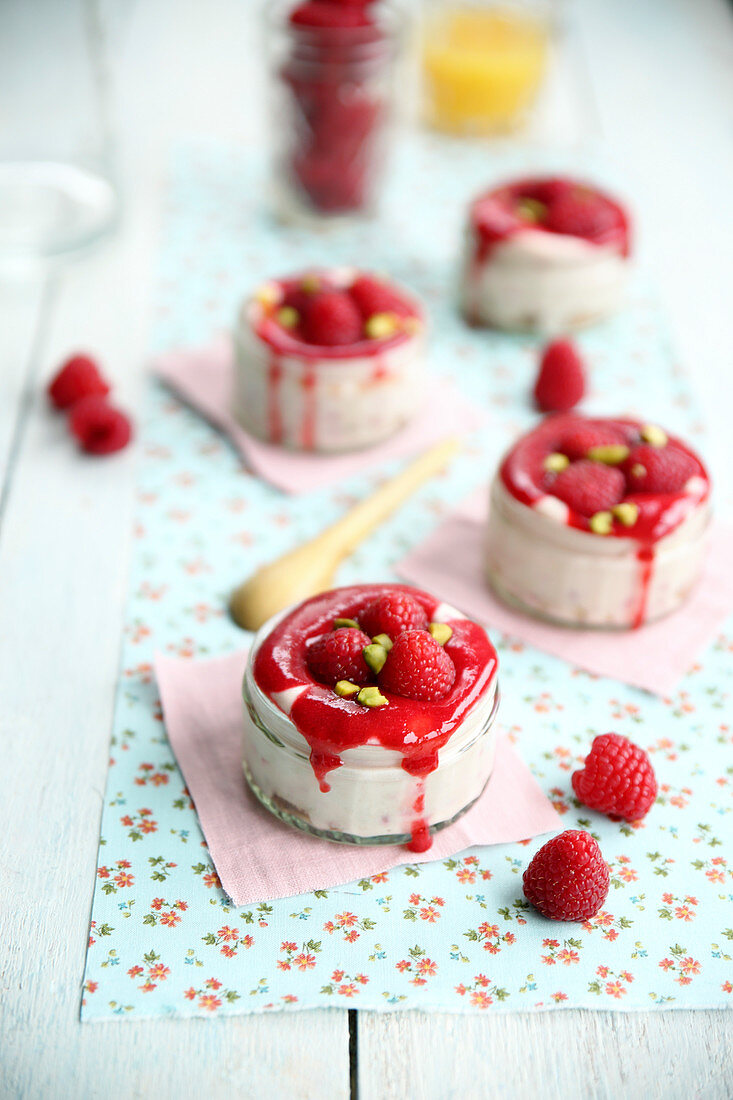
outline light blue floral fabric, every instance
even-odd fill
[[[428,1008],[455,1011],[530,1010],[563,1006],[632,1009],[727,1006],[733,1002],[733,867],[730,847],[733,795],[731,708],[733,634],[730,625],[696,661],[672,697],[663,699],[581,671],[508,637],[497,636],[502,684],[501,722],[569,827],[586,827],[597,837],[611,872],[611,891],[601,913],[585,924],[550,923],[523,901],[520,874],[541,841],[476,849],[437,863],[403,867],[346,886],[241,909],[232,907],[221,889],[163,725],[150,665],[155,650],[192,657],[228,653],[248,642],[224,613],[228,591],[260,564],[315,533],[397,467],[373,468],[341,485],[291,499],[251,476],[227,441],[162,388],[152,383],[141,420],[142,452],[134,554],[83,996],[82,1018],[225,1014],[340,1004],[365,1009]],[[526,154],[498,157],[481,147],[424,139],[404,146],[381,222],[319,235],[278,229],[267,210],[268,185],[261,169],[238,150],[211,145],[181,151],[171,175],[155,322],[154,350],[207,341],[213,332],[230,328],[241,295],[266,277],[317,264],[348,262],[388,272],[415,289],[428,304],[432,327],[430,371],[453,378],[490,417],[445,475],[423,489],[355,553],[342,570],[342,582],[392,578],[392,565],[473,489],[487,481],[501,449],[534,419],[528,395],[536,364],[536,341],[468,329],[455,310],[454,275],[462,215],[467,199],[488,182],[538,164]],[[625,313],[578,338],[590,365],[593,392],[586,408],[605,412],[636,411],[683,434],[704,451],[705,444],[688,386],[669,349],[664,321],[640,280]],[[645,821],[633,827],[588,811],[574,800],[569,777],[596,734],[613,728],[649,750],[659,781],[659,798]],[[581,176],[599,174],[596,164],[576,160],[572,166]]]

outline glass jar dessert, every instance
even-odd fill
[[[270,811],[288,823],[320,837],[355,844],[407,844],[413,852],[429,849],[433,834],[465,813],[481,794],[493,769],[498,704],[497,655],[483,627],[427,594],[407,586],[369,584],[336,589],[306,601],[266,624],[253,641],[244,678],[245,724],[243,747],[244,773],[253,792]]]
[[[234,416],[248,432],[260,440],[296,450],[330,453],[367,448],[398,432],[420,409],[423,390],[424,344],[424,314],[418,302],[401,287],[350,267],[311,272],[266,282],[242,306],[235,333],[235,381]]]
[[[395,70],[402,40],[403,18],[398,8],[385,0],[354,0],[348,4],[329,0],[286,1],[275,3],[267,14],[272,71],[271,92],[275,190],[278,212],[284,220],[310,222],[373,213],[381,181],[395,104]]]
[[[613,313],[621,304],[630,268],[631,235],[629,217],[622,205],[599,189],[569,178],[525,178],[493,189],[479,196],[470,206],[466,227],[461,282],[462,309],[469,323],[516,331],[557,333],[586,326]]]
[[[488,581],[502,599],[534,616],[568,626],[633,629],[668,615],[683,603],[698,580],[705,556],[710,515],[710,481],[703,463],[687,445],[658,426],[627,418],[589,418],[573,415],[548,416],[537,428],[523,436],[506,455],[492,484],[485,554]]]

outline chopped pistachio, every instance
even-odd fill
[[[667,444],[668,438],[663,429],[656,425],[652,424],[648,424],[641,428],[641,438],[647,443],[655,447],[663,447]]]
[[[623,526],[630,527],[636,523],[639,513],[639,507],[632,502],[623,502],[613,507],[612,511],[614,515]]]
[[[635,463],[631,468],[631,475],[635,478],[639,479],[644,477],[647,472],[646,468],[643,464],[639,463]]]
[[[374,686],[369,686],[361,689],[357,697],[357,702],[368,707],[378,707],[388,704],[387,698],[380,692],[378,687]]]
[[[387,658],[387,650],[381,645],[376,643],[372,643],[364,647],[363,654],[365,662],[375,675],[378,675],[385,663]]]
[[[284,306],[277,311],[276,318],[281,325],[286,328],[294,328],[298,323],[300,318],[297,310],[290,306]]]
[[[617,465],[623,462],[629,456],[629,447],[624,444],[611,444],[609,445],[602,445],[590,448],[588,452],[588,456],[591,460],[603,463],[609,465]]]
[[[589,522],[591,531],[599,535],[606,535],[611,532],[613,520],[613,514],[609,511],[599,511],[592,516]]]
[[[543,222],[547,214],[547,206],[540,201],[529,197],[524,197],[519,200],[517,207],[517,214],[528,222],[537,223]]]
[[[341,628],[352,628],[359,629],[358,623],[355,619],[349,618],[336,618],[333,622],[333,629],[335,630]]]
[[[399,329],[399,318],[393,313],[383,312],[374,314],[368,318],[364,326],[365,334],[369,339],[379,339],[386,338],[393,335]]]
[[[262,305],[267,306],[275,305],[281,298],[281,290],[274,282],[269,282],[260,285],[255,292],[254,296],[256,301]]]
[[[390,637],[385,632],[372,637],[373,642],[380,645],[388,652],[392,649],[393,643]]]
[[[347,697],[358,693],[360,689],[359,686],[347,680],[340,680],[335,685],[334,690],[336,694],[342,697]]]
[[[301,289],[307,293],[315,293],[319,291],[320,287],[320,280],[318,276],[313,273],[306,274],[301,282]]]
[[[431,622],[428,627],[429,632],[438,644],[445,645],[451,637],[453,632],[451,627],[444,623],[435,622]]]
[[[558,473],[567,467],[570,461],[567,455],[557,452],[553,452],[546,457],[543,463],[544,469],[549,472]]]

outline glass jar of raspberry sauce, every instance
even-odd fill
[[[387,738],[379,738],[380,711],[371,711],[366,720],[375,721],[365,742],[357,743],[347,733],[341,745],[326,735],[314,739],[299,722],[296,701],[306,687],[304,683],[274,691],[257,680],[259,650],[275,637],[274,650],[276,657],[284,642],[274,634],[288,612],[266,623],[254,639],[243,681],[244,712],[243,768],[251,790],[265,807],[286,823],[324,839],[362,845],[403,844],[415,852],[430,848],[433,833],[459,819],[481,795],[493,770],[499,697],[495,650],[472,683],[480,685],[469,701],[465,695],[457,699],[454,709],[462,715],[448,737],[438,735],[440,746],[436,751],[430,744],[431,733],[422,743],[420,734],[407,734],[417,746],[417,755],[410,755]],[[334,696],[329,705],[326,688],[314,685],[323,697],[316,701],[322,708],[318,722],[319,733],[329,721],[328,706],[338,709],[342,718],[350,707],[359,722],[357,703]],[[457,612],[455,622],[471,623]],[[401,704],[393,698],[389,706]]]
[[[394,112],[396,63],[400,52],[404,19],[398,8],[383,0],[345,5],[321,0],[289,1],[275,4],[269,14],[269,44],[272,74],[270,97],[275,196],[278,212],[283,220],[305,222],[372,213],[376,204]]]

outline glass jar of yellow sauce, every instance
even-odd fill
[[[466,135],[488,135],[511,131],[521,124],[535,100],[546,70],[550,32],[550,9],[546,3],[493,2],[477,0],[435,0],[426,7],[422,33],[422,62],[426,119],[431,126],[444,132]]]

